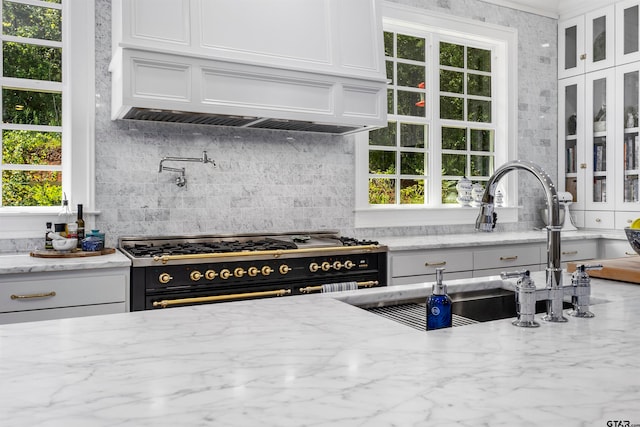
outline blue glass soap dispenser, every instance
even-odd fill
[[[426,311],[427,322],[426,329],[429,330],[433,330],[443,328],[447,328],[452,326],[452,302],[446,291],[446,286],[442,282],[444,268],[436,268],[436,282],[433,286],[431,295],[427,298]]]

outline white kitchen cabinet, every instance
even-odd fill
[[[558,59],[558,75],[561,79],[593,71],[604,69],[614,65],[615,56],[614,49],[614,29],[615,9],[612,5],[586,14],[559,21],[558,28]]]
[[[0,324],[27,321],[44,320],[112,313],[122,313],[127,311],[127,296],[129,285],[129,268],[110,268],[30,273],[0,274]]]
[[[338,73],[360,77],[366,75],[375,79],[380,76],[383,32],[371,23],[381,20],[378,1],[374,0],[279,0],[275,2],[250,0],[113,0],[113,11],[113,31],[120,46],[167,53],[172,52],[184,56],[195,56],[251,64],[259,64],[292,70],[305,70],[317,73]]]
[[[445,279],[461,279],[494,275],[504,271],[527,269],[537,271],[541,269],[541,248],[545,245],[536,243],[517,245],[500,245],[482,246],[470,248],[410,250],[389,252],[389,284],[395,285],[435,281],[435,268],[440,267],[444,268]]]
[[[613,229],[615,222],[615,213],[611,211],[585,211],[585,217],[584,228],[591,229]]]
[[[605,259],[627,257],[633,256],[638,257],[638,255],[631,247],[628,241],[624,240],[620,240],[604,239],[601,245],[600,252],[601,254],[599,258]]]
[[[615,223],[615,229],[623,229],[630,226],[635,219],[640,218],[640,212],[636,211],[616,211],[615,214],[614,225]]]
[[[619,65],[640,60],[640,22],[639,18],[640,0],[627,0],[616,3],[615,7],[616,19],[616,64]]]
[[[521,270],[539,271],[542,261],[540,253],[542,244],[524,244],[522,245],[503,245],[491,248],[479,248],[473,251],[474,267],[473,277],[479,277],[500,274],[501,272]]]
[[[393,285],[431,281],[435,280],[435,276],[436,268],[445,268],[445,274],[447,278],[464,278],[471,277],[471,272],[473,269],[473,255],[469,250],[463,249],[446,249],[442,250],[422,250],[395,252],[389,253],[389,272],[390,278],[389,283]]]
[[[613,137],[614,133],[615,74],[612,68],[566,79],[560,80],[559,107],[561,118],[559,125],[559,138],[562,148],[559,152],[559,162],[560,176],[564,177],[560,188],[572,194],[574,202],[571,206],[572,211],[593,210],[614,210],[615,193],[613,173],[614,151]]]
[[[598,257],[598,240],[592,240],[568,241],[563,241],[561,245],[561,263],[594,259]],[[544,261],[546,264],[546,246],[545,251],[542,255]]]
[[[640,144],[638,118],[640,103],[640,62],[635,62],[616,67],[617,77],[616,76],[617,87],[616,93],[617,99],[616,137],[618,141],[615,160],[615,168],[616,172],[615,179],[616,187],[620,192],[616,202],[616,210],[623,211],[640,211]]]

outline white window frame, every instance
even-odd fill
[[[442,36],[446,41],[470,39],[478,42],[496,45],[495,73],[496,77],[493,86],[493,119],[497,124],[495,139],[505,141],[505,150],[495,150],[495,168],[517,156],[517,96],[518,92],[517,75],[517,29],[510,28],[400,5],[383,2],[383,28],[403,33],[401,28],[406,29],[408,35],[418,32],[429,32],[435,36],[427,39],[436,44]],[[410,226],[473,224],[479,211],[475,208],[441,204],[439,198],[432,206],[416,205],[370,205],[368,201],[368,131],[355,134],[355,152],[356,196],[355,227]],[[502,179],[499,186],[505,197],[505,206],[497,209],[501,223],[518,221],[517,175],[511,175]],[[433,119],[429,126],[428,144],[439,143],[441,122],[438,114],[432,114]],[[435,112],[439,112],[439,91],[430,89],[427,94],[427,102]],[[429,156],[429,171],[440,166],[439,149],[435,155]],[[426,79],[432,83],[429,87],[437,87],[437,78],[429,74]],[[507,76],[507,85],[500,81],[500,76]],[[439,197],[440,193],[439,187],[432,195]],[[431,182],[432,187],[441,186],[439,182]],[[430,45],[429,52],[433,53],[434,46]]]
[[[62,102],[63,108],[62,135],[63,153],[62,164],[63,182],[62,189],[67,195],[73,208],[78,203],[84,204],[85,212],[89,217],[95,210],[95,179],[94,156],[95,122],[95,2],[84,0],[62,0],[63,65],[62,74]],[[51,207],[0,207],[0,238],[12,239],[42,237],[45,229],[45,222],[55,220],[60,206]],[[26,4],[40,4],[37,0],[25,0]]]

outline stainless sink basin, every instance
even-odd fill
[[[487,289],[489,290],[469,291],[448,294],[452,300],[453,323],[454,327],[489,321],[516,317],[515,292],[504,289]],[[410,300],[391,301],[367,305],[360,305],[359,307],[371,312],[414,328],[420,330],[426,330],[426,306],[425,299],[414,299]],[[546,301],[538,301],[536,305],[536,313],[542,313],[546,312]],[[572,308],[571,304],[565,300],[563,308]]]

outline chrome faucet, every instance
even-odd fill
[[[160,160],[159,167],[159,173],[164,171],[177,172],[181,174],[175,181],[177,186],[182,187],[186,186],[185,168],[179,168],[169,167],[162,164],[166,161],[195,162],[200,162],[205,164],[210,162],[214,167],[216,166],[215,161],[207,156],[207,152],[203,150],[203,154],[201,158],[177,157],[164,157]]]
[[[590,289],[587,280],[586,285],[578,286],[569,286],[563,289],[562,280],[561,255],[561,231],[562,227],[559,214],[559,202],[555,185],[547,173],[539,166],[531,161],[516,160],[506,163],[498,168],[488,181],[482,199],[480,212],[476,220],[476,231],[492,232],[498,217],[494,210],[494,198],[498,181],[509,172],[515,170],[526,170],[533,174],[540,182],[544,188],[546,196],[548,217],[547,224],[547,251],[546,288],[535,291],[535,300],[546,300],[546,313],[542,320],[550,322],[566,322],[567,320],[563,315],[563,302],[565,291],[572,296],[580,295],[580,311],[588,311],[588,304]],[[528,279],[529,275],[527,271],[525,283],[517,289],[521,299],[530,300],[532,284]],[[536,327],[533,317],[528,316],[519,324],[514,322],[515,326]],[[528,315],[530,310],[526,309]]]

